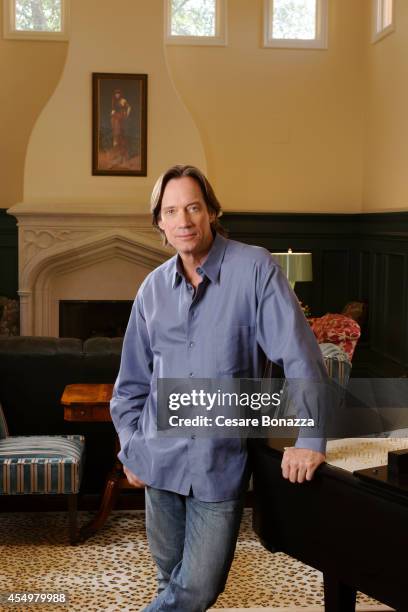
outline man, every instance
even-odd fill
[[[158,596],[144,611],[202,612],[213,604],[224,587],[233,557],[249,475],[245,444],[238,438],[159,438],[156,429],[157,399],[157,378],[185,378],[262,377],[267,358],[283,366],[287,377],[324,380],[327,375],[317,342],[281,269],[265,249],[226,239],[218,223],[221,207],[207,179],[198,169],[190,166],[175,166],[160,177],[153,191],[151,205],[153,222],[178,253],[148,275],[137,293],[125,335],[120,369],[111,401],[111,415],[121,441],[120,459],[129,482],[136,487],[146,487],[146,527],[150,548],[158,568]],[[320,439],[298,438],[295,446],[285,451],[282,463],[283,476],[293,483],[311,479],[317,466],[324,461],[325,441]]]

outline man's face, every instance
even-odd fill
[[[161,217],[157,224],[163,230],[169,243],[181,254],[198,254],[208,249],[212,241],[212,236],[210,223],[215,219],[215,213],[209,213],[200,187],[196,180],[190,177],[172,178],[166,185],[162,200],[161,211]]]

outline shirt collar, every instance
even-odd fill
[[[217,232],[216,233],[209,252],[206,259],[200,267],[204,273],[213,283],[218,281],[221,265],[227,244],[227,239]],[[173,288],[177,287],[184,275],[184,271],[182,266],[182,262],[179,254],[177,254],[175,258],[175,262],[173,270],[173,281],[172,286]]]
[[[174,288],[178,286],[182,279],[183,275],[183,270],[180,257],[178,253],[175,257],[175,262],[173,270],[173,280],[172,287]]]

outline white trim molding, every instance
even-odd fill
[[[171,45],[180,45],[219,46],[226,46],[227,42],[227,27],[226,23],[227,9],[227,0],[215,0],[216,18],[215,28],[216,32],[214,36],[184,36],[171,34],[172,0],[164,0],[164,33],[165,43]]]
[[[371,42],[375,43],[395,31],[395,0],[372,0],[372,35]]]
[[[327,49],[328,45],[328,0],[316,0],[316,37],[313,39],[279,39],[273,37],[273,18],[274,0],[264,0],[264,34],[263,47],[283,48],[304,49]]]
[[[15,13],[16,5],[16,0],[3,0],[3,34],[5,39],[26,40],[51,41],[67,41],[69,38],[69,4],[70,0],[61,0],[61,31],[55,31],[23,30],[17,30],[16,25]]]

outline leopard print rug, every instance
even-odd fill
[[[67,515],[61,512],[27,513],[0,513],[0,592],[65,592],[69,600],[65,606],[59,604],[3,605],[0,610],[28,612],[36,610],[92,612],[107,611],[118,612],[139,611],[154,598],[156,589],[154,564],[150,556],[145,535],[143,511],[114,511],[103,529],[83,544],[70,547],[67,537]],[[214,606],[214,610],[236,608],[240,609],[281,607],[288,610],[295,605],[305,609],[310,606],[323,606],[322,574],[282,553],[271,554],[262,547],[251,527],[251,509],[245,509],[235,557],[225,589]],[[364,610],[388,609],[385,607],[373,607],[377,603],[360,593],[358,599]],[[87,512],[80,512],[80,521],[83,525],[92,515]]]

